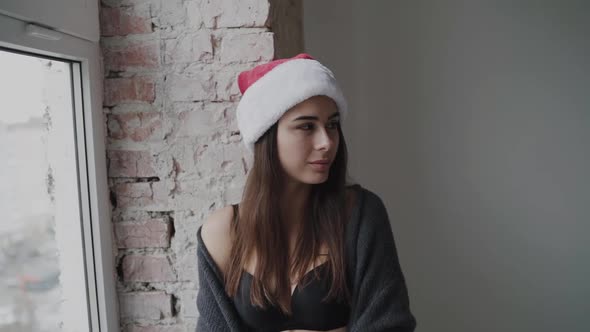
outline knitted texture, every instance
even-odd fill
[[[414,331],[417,324],[414,316],[410,310],[408,293],[404,276],[401,269],[388,214],[382,200],[373,192],[356,184],[357,201],[346,229],[346,251],[348,259],[346,271],[352,296],[351,312],[347,326],[348,332],[383,332],[388,331],[409,332]],[[231,299],[227,295],[221,280],[221,274],[201,238],[201,226],[198,230],[198,256],[199,290],[197,296],[197,306],[199,313],[197,324],[197,332],[219,331],[251,331],[241,319]]]

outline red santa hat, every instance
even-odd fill
[[[271,126],[275,124],[284,113],[294,106],[313,96],[322,95],[329,97],[334,100],[339,110],[341,122],[347,114],[347,104],[343,94],[336,81],[332,72],[308,54],[303,53],[291,58],[275,60],[255,67],[239,74],[238,79],[238,84],[242,97],[237,108],[237,123],[244,143],[250,152],[254,152],[254,144]]]

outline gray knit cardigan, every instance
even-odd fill
[[[374,193],[356,183],[353,187],[357,192],[357,201],[346,229],[347,277],[351,291],[351,312],[347,326],[348,332],[379,332],[392,331],[407,332],[414,331],[417,322],[410,310],[408,293],[404,276],[401,269],[387,211],[381,199]],[[198,268],[199,288],[196,301],[198,311],[197,332],[238,331],[252,331],[241,319],[232,301],[225,291],[220,272],[203,242],[201,236],[201,227],[197,230],[198,244]]]

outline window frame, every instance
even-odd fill
[[[99,44],[53,30],[59,40],[48,40],[26,34],[26,28],[29,23],[0,13],[0,48],[13,52],[55,59],[72,61],[73,103],[76,137],[76,153],[80,190],[80,210],[82,218],[85,268],[90,326],[90,332],[119,332],[118,304],[116,289],[116,278],[109,192],[107,180],[107,169],[105,139],[105,125],[102,107],[102,83],[103,79]]]

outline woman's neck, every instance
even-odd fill
[[[308,199],[311,191],[311,185],[302,183],[292,183],[286,187],[281,198],[280,208],[282,215],[282,220],[286,223],[289,234],[297,234],[298,229],[299,230],[306,212]]]

